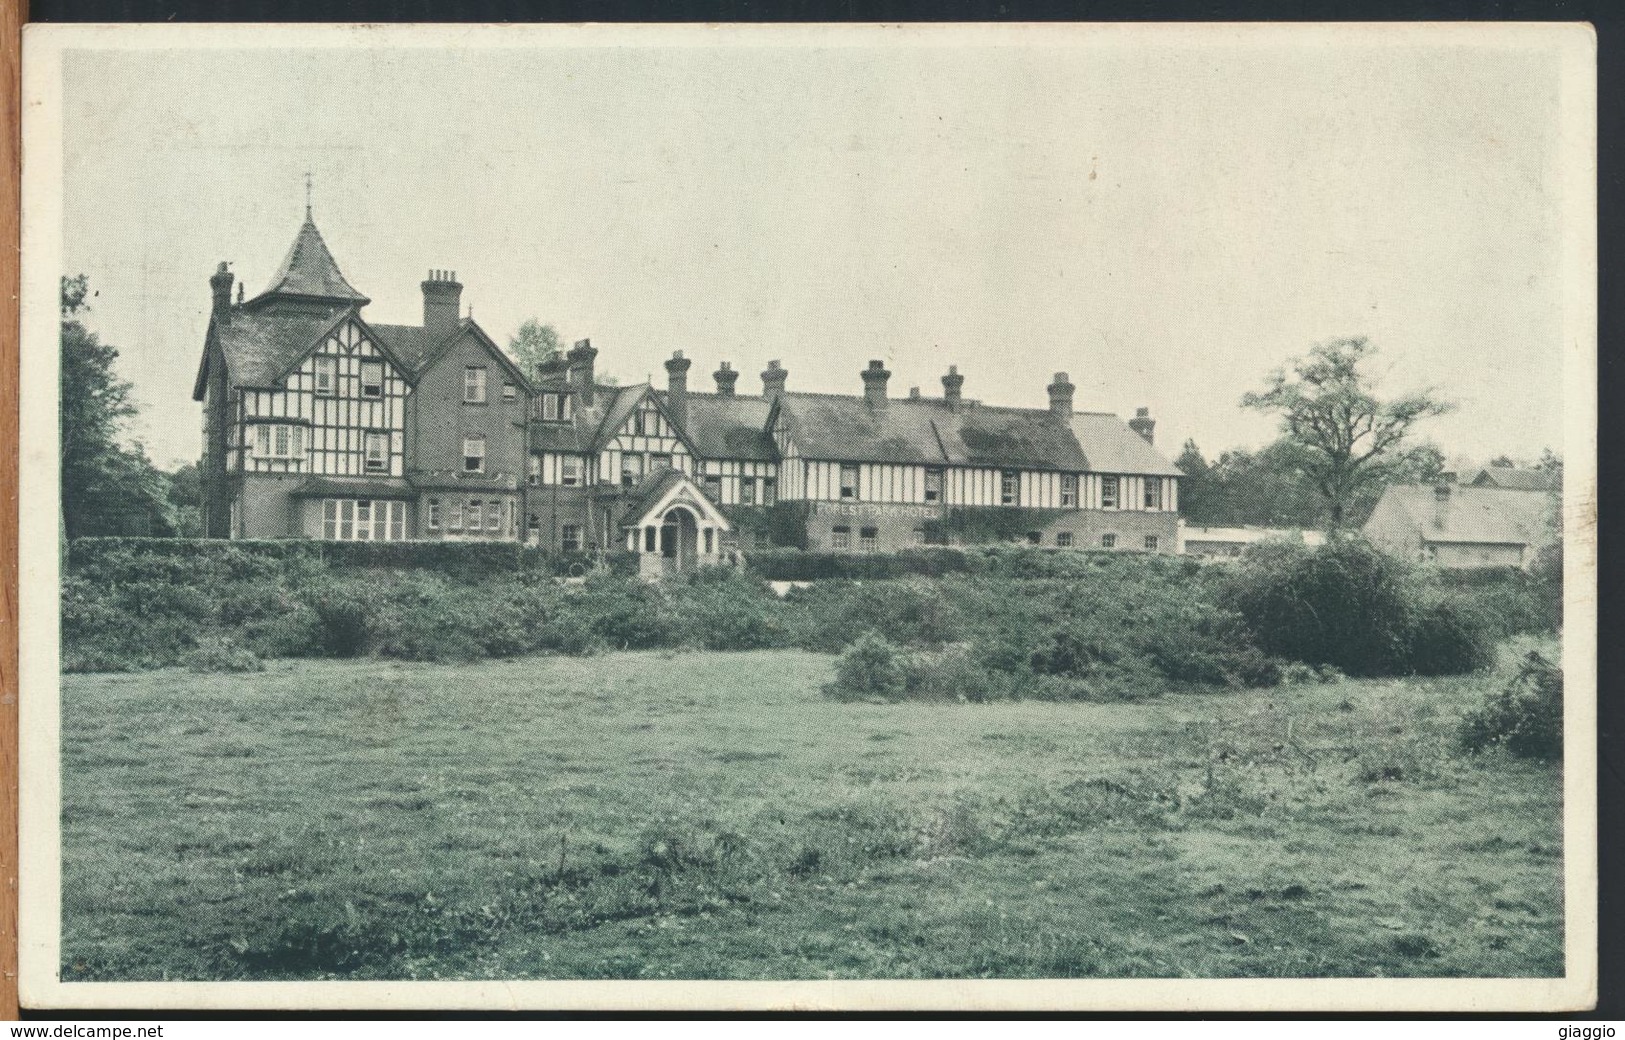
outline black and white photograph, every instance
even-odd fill
[[[22,1000],[33,1007],[1573,1011],[1595,1003],[1595,38],[1584,25],[1073,26],[29,26],[25,41],[22,395]]]

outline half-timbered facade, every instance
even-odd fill
[[[761,395],[736,393],[738,373],[725,361],[714,374],[714,393],[689,389],[690,360],[677,351],[667,363],[667,386],[603,384],[595,374],[597,350],[585,339],[525,372],[460,310],[461,285],[450,271],[432,271],[423,284],[422,325],[370,324],[360,313],[369,301],[346,282],[308,215],[270,289],[251,300],[230,301],[234,278],[223,263],[211,281],[215,304],[194,392],[204,409],[204,478],[207,531],[215,537],[302,537],[347,540],[521,540],[565,552],[626,547],[650,557],[651,573],[719,560],[766,543],[853,553],[994,539],[1060,547],[1176,552],[1179,472],[1152,446],[1154,424],[1143,408],[1133,419],[1072,409],[1073,387],[1062,372],[1048,388],[1049,408],[996,408],[962,396],[963,376],[950,367],[940,397],[887,395],[889,374],[878,360],[860,373],[861,395],[791,393],[786,369],[776,360],[763,371]]]

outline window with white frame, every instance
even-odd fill
[[[582,483],[582,461],[579,457],[571,456],[563,456],[560,460],[561,483],[566,486],[574,486]]]
[[[364,360],[360,367],[360,388],[362,397],[371,398],[379,398],[383,397],[384,375],[384,367],[381,361]]]
[[[463,438],[463,471],[469,473],[483,473],[485,469],[485,455],[486,443],[483,435],[470,435]]]
[[[542,465],[542,458],[537,455],[530,455],[527,461],[527,482],[529,486],[537,486],[541,483]]]
[[[722,496],[720,475],[708,474],[703,477],[702,484],[702,489],[707,497],[716,503],[720,503]]]
[[[486,369],[482,366],[466,366],[465,371],[464,392],[463,403],[480,404],[486,403]]]
[[[1162,506],[1162,482],[1160,478],[1154,477],[1143,477],[1144,487],[1143,500],[1145,510],[1160,510]]]
[[[1158,551],[1161,539],[1156,535],[1146,535],[1144,538],[1144,548],[1148,551]]]
[[[764,477],[762,480],[762,487],[761,504],[765,506],[771,506],[775,504],[776,500],[776,479],[772,477]]]
[[[380,432],[367,432],[365,436],[365,471],[371,473],[380,473],[387,472],[389,468],[389,445],[388,434]]]
[[[1119,507],[1119,478],[1115,476],[1102,476],[1101,481],[1101,506],[1105,509],[1115,509]]]
[[[331,396],[336,393],[337,373],[337,359],[330,356],[319,356],[314,359],[315,394],[322,396]]]
[[[1075,474],[1063,474],[1060,479],[1060,503],[1063,508],[1076,508],[1078,503],[1079,477]]]
[[[427,502],[426,528],[430,530],[439,530],[441,523],[441,504],[439,498],[429,498]]]
[[[560,394],[543,394],[542,401],[542,417],[544,421],[558,421],[560,417]]]
[[[756,478],[747,476],[740,479],[740,505],[754,505],[756,501]]]
[[[453,500],[449,505],[447,527],[449,531],[462,531],[464,522],[464,510],[462,500]]]
[[[621,483],[623,487],[632,488],[641,481],[643,473],[643,455],[634,453],[626,452],[621,455]]]
[[[928,503],[940,502],[942,498],[943,472],[940,468],[927,468],[924,473],[924,501]]]
[[[561,524],[560,546],[562,551],[575,552],[580,550],[582,543],[581,534],[582,530],[581,525],[575,524]]]
[[[255,424],[253,453],[256,458],[271,460],[302,460],[305,453],[305,430],[302,424]]]
[[[323,504],[323,537],[327,540],[350,541],[399,541],[404,539],[406,503],[398,501],[360,499],[324,499]]]
[[[860,531],[860,539],[859,544],[861,552],[875,552],[878,548],[878,529],[874,527],[862,527]]]
[[[841,464],[839,474],[839,493],[841,499],[857,499],[859,495],[859,466],[852,464]]]
[[[502,513],[505,503],[499,500],[488,500],[486,507],[486,531],[502,531]]]
[[[1000,501],[1002,505],[1020,505],[1020,472],[1007,470],[1001,472],[1000,483]]]
[[[467,501],[464,507],[464,525],[469,536],[477,535],[482,528],[483,520],[483,499],[472,499]]]
[[[1116,548],[1117,535],[1111,533],[1101,535],[1101,547],[1107,549],[1112,549]]]
[[[849,526],[834,526],[832,530],[831,547],[837,550],[849,550],[851,546],[851,531]]]
[[[1068,531],[1060,531],[1056,533],[1056,545],[1059,547],[1068,548],[1073,546],[1073,533]]]
[[[504,400],[515,400],[517,396],[517,385],[510,381],[505,381],[503,385],[503,393],[502,395]]]
[[[650,472],[653,473],[665,469],[670,469],[672,466],[672,456],[668,453],[652,453],[650,456]]]

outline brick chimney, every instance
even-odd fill
[[[459,325],[460,299],[463,286],[455,280],[455,272],[440,270],[431,270],[427,279],[421,283],[423,298],[423,327],[435,338],[449,336]]]
[[[1154,444],[1154,432],[1156,421],[1149,416],[1149,409],[1145,407],[1138,407],[1134,417],[1127,424],[1133,431],[1141,436],[1149,444]]]
[[[730,398],[735,397],[735,385],[740,374],[730,366],[730,362],[722,361],[717,371],[713,373],[718,396]]]
[[[761,373],[764,397],[771,401],[784,393],[788,370],[783,368],[780,361],[776,359],[768,362],[768,368]]]
[[[942,379],[944,390],[944,399],[953,411],[958,411],[961,405],[961,392],[964,381],[964,377],[958,373],[956,365],[950,365],[948,372]]]
[[[692,364],[691,360],[684,357],[682,351],[678,350],[664,363],[668,376],[668,389],[667,402],[668,410],[679,428],[686,431],[688,416],[688,404],[687,373]]]
[[[590,338],[577,341],[568,354],[568,379],[571,385],[577,389],[583,406],[592,407],[594,403],[595,387],[594,363],[598,351],[590,345]]]
[[[231,324],[231,293],[234,277],[228,268],[228,263],[223,261],[218,264],[216,273],[211,276],[210,281],[213,297],[212,314],[217,325],[225,326]]]
[[[563,351],[555,349],[539,362],[536,367],[536,374],[539,380],[548,380],[567,375],[568,363]]]
[[[1073,413],[1074,395],[1075,387],[1065,372],[1056,372],[1052,382],[1047,388],[1051,413],[1060,419],[1069,420]]]
[[[885,369],[882,360],[871,360],[861,375],[864,385],[864,394],[866,401],[871,408],[885,408],[887,403],[887,383],[891,373]]]

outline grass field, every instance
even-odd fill
[[[1450,751],[1456,718],[1490,688],[1491,677],[1356,682],[1171,697],[1147,703],[841,703],[821,695],[834,658],[789,650],[523,659],[454,666],[361,662],[275,662],[267,672],[231,677],[172,671],[63,678],[63,978],[797,978],[1347,976],[1549,976],[1562,974],[1560,769],[1495,756],[1461,759]]]

